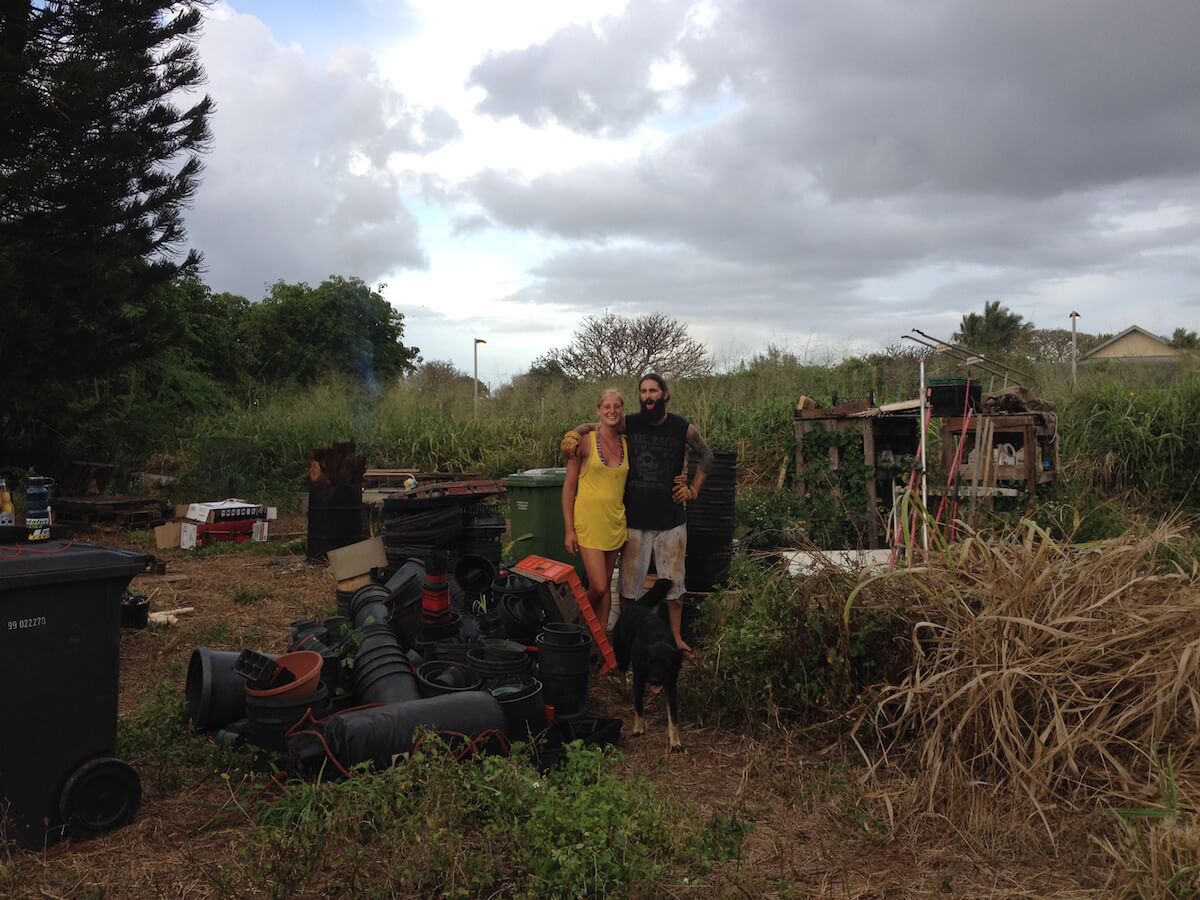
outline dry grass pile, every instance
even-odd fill
[[[1058,543],[1028,520],[1019,531],[988,543],[978,537],[932,555],[927,565],[876,576],[860,584],[847,602],[847,614],[865,590],[875,603],[888,594],[913,617],[914,666],[902,682],[885,688],[873,714],[861,723],[856,736],[877,772],[905,773],[908,801],[945,815],[965,814],[973,798],[1038,817],[1054,838],[1051,808],[1085,811],[1111,806],[1160,803],[1156,759],[1172,758],[1179,798],[1199,797],[1200,771],[1195,762],[1200,720],[1200,572],[1173,561],[1166,549],[1184,537],[1175,523],[1106,543],[1079,547]]]

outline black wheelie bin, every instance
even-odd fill
[[[68,833],[83,834],[102,832],[128,824],[135,816],[141,795],[140,778],[131,766],[112,757],[116,750],[121,598],[131,578],[145,569],[147,555],[60,540],[0,543],[0,766],[0,812],[9,835],[28,847],[43,847]]]

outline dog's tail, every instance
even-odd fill
[[[656,609],[666,597],[673,585],[672,579],[657,579],[649,591],[636,601],[637,605],[652,610]]]

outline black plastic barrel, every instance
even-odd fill
[[[215,731],[245,716],[245,679],[234,672],[234,666],[240,655],[240,651],[215,651],[204,645],[195,648],[189,662],[185,684],[185,705],[193,727],[200,731]]]
[[[569,647],[546,642],[544,634],[538,634],[536,641],[538,652],[538,676],[542,683],[544,703],[554,707],[557,717],[566,719],[581,716],[586,706],[590,668],[590,654],[593,642],[589,634],[580,634],[581,640]]]
[[[486,691],[466,691],[359,710],[351,710],[331,717],[317,727],[324,740],[305,734],[294,735],[287,740],[289,771],[312,773],[331,770],[325,766],[327,750],[345,769],[366,762],[379,769],[391,767],[397,757],[408,754],[413,748],[417,728],[424,728],[447,736],[453,744],[456,735],[464,735],[469,739],[481,738],[485,734],[497,734],[507,738],[507,725],[500,703]],[[492,743],[489,747],[500,750],[505,748]]]
[[[688,503],[687,514],[687,548],[685,560],[685,585],[688,591],[707,592],[712,590],[727,578],[731,559],[736,507],[737,467],[737,454],[731,451],[715,451],[712,470],[705,481],[698,498]],[[690,465],[695,465],[694,457]]]
[[[131,578],[145,569],[147,555],[49,539],[36,545],[36,554],[21,544],[0,544],[0,679],[0,717],[6,732],[0,743],[0,809],[6,808],[10,824],[7,834],[34,848],[56,840],[63,834],[62,790],[65,784],[75,784],[66,812],[97,822],[101,829],[125,824],[136,810],[140,789],[136,773],[126,765],[96,762],[111,759],[116,747],[121,614],[121,599]],[[105,786],[110,792],[97,794],[93,788]]]
[[[361,484],[339,485],[323,485],[312,484],[309,489],[308,510],[307,555],[309,559],[324,560],[329,550],[360,542],[364,537],[364,513]]]
[[[284,748],[284,739],[287,731],[310,710],[315,718],[323,718],[331,712],[330,693],[326,684],[321,683],[315,691],[302,696],[286,695],[275,697],[261,697],[247,694],[245,705],[249,742],[263,749],[274,752],[281,752]]]
[[[500,702],[506,721],[510,738],[515,741],[531,741],[546,729],[546,704],[542,682],[533,676],[525,675],[506,678],[492,685],[488,691]]]

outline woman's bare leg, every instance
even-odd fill
[[[612,565],[608,559],[610,553],[615,554],[615,551],[605,551],[592,548],[580,547],[580,552],[588,578],[587,597],[593,611],[599,619],[602,628],[606,627],[608,614],[611,603],[611,583]]]

